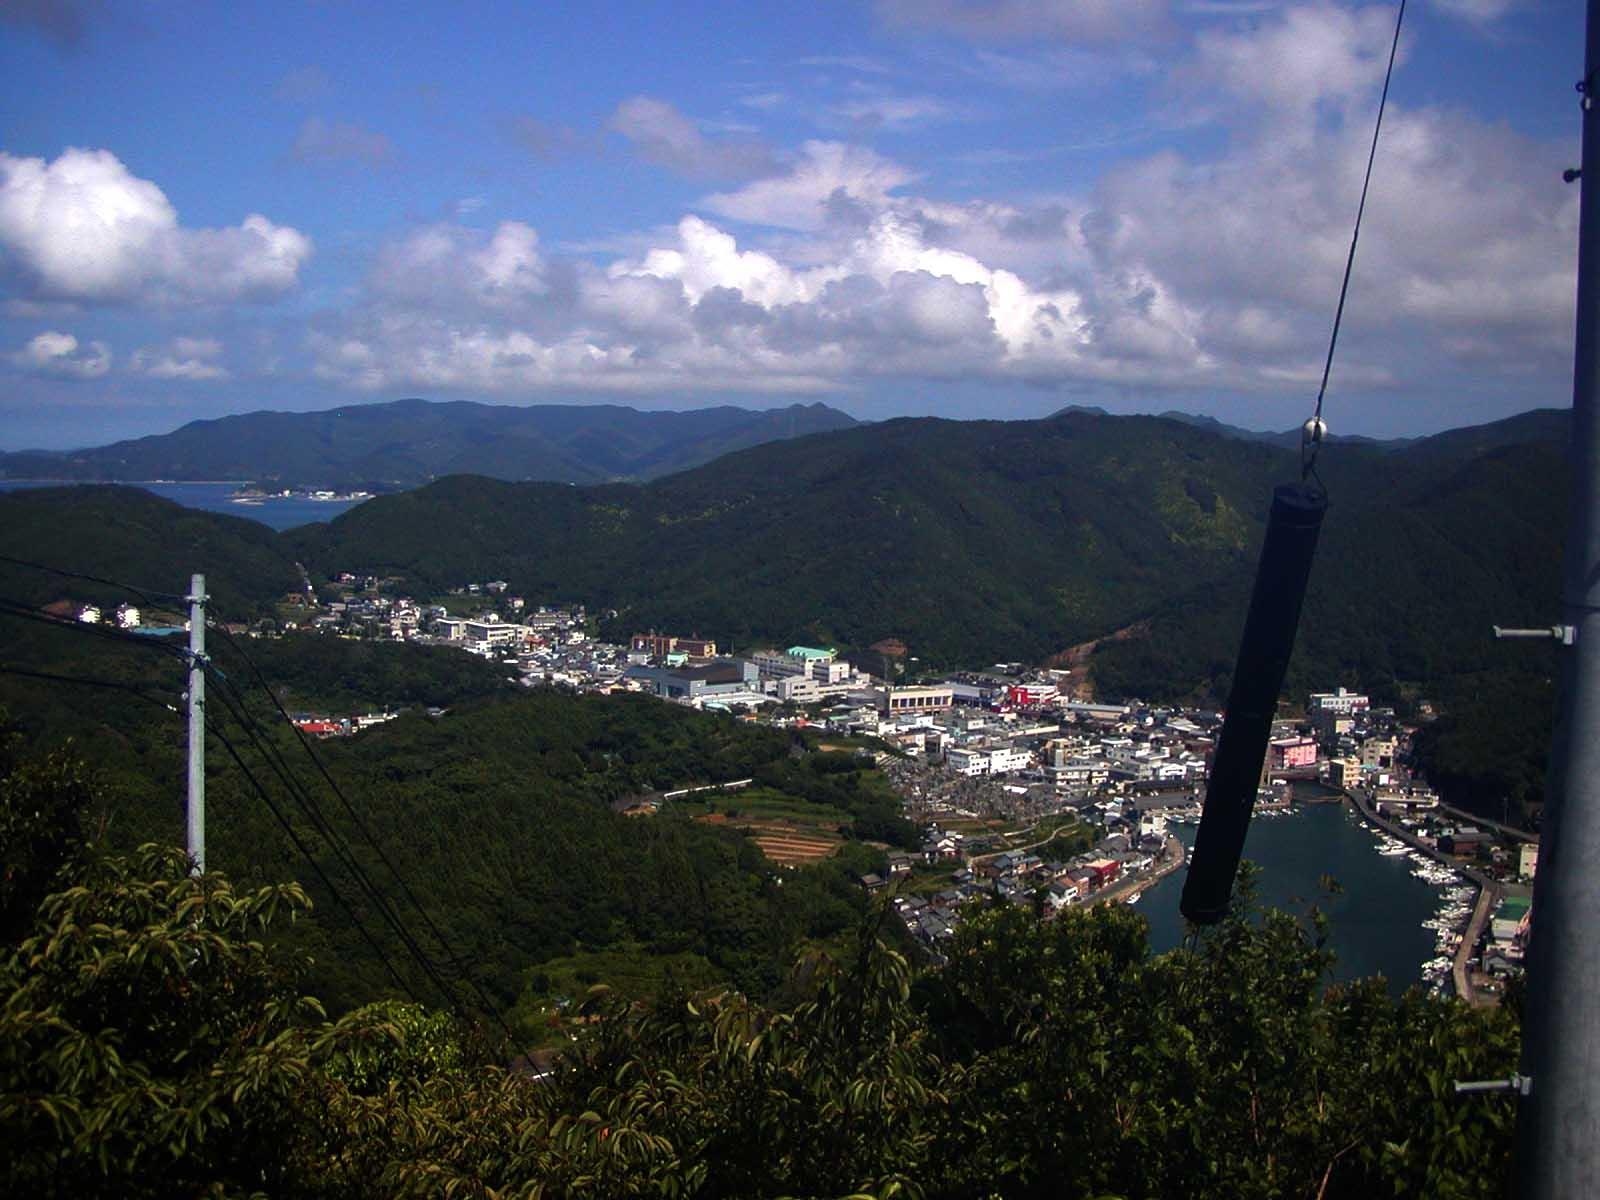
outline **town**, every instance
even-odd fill
[[[1184,867],[1200,809],[1220,712],[1088,697],[1080,668],[1030,669],[1016,662],[934,679],[893,640],[848,659],[830,647],[755,647],[733,655],[713,639],[647,630],[620,644],[600,641],[583,604],[532,604],[500,580],[469,582],[424,602],[391,593],[397,581],[344,571],[317,593],[310,581],[284,598],[278,625],[238,626],[231,631],[253,637],[293,632],[440,645],[495,661],[522,684],[601,693],[633,692],[776,726],[807,730],[876,759],[900,796],[904,815],[923,831],[921,848],[882,847],[881,867],[858,880],[866,892],[886,892],[908,935],[935,963],[969,907],[998,902],[1024,906],[1048,921],[1071,905],[1136,902],[1149,886]],[[1477,1003],[1495,1003],[1507,978],[1520,973],[1532,918],[1529,898],[1538,855],[1535,836],[1451,808],[1407,767],[1413,728],[1365,696],[1341,687],[1309,696],[1301,712],[1284,711],[1269,742],[1255,809],[1258,819],[1282,815],[1298,803],[1349,802],[1369,825],[1386,856],[1407,855],[1417,876],[1442,889],[1439,913],[1431,921],[1438,954],[1422,966],[1422,982]],[[835,833],[787,815],[713,805],[700,815],[745,829],[780,870],[800,867],[837,848]],[[379,712],[292,714],[301,731],[317,737],[350,736],[398,715]],[[620,811],[646,817],[666,803],[700,804],[708,793],[727,794],[747,781],[708,781],[702,789],[632,800]],[[141,629],[139,609],[64,605],[60,616]]]

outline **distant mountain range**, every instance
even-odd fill
[[[855,426],[854,418],[820,403],[760,411],[727,406],[687,411],[643,411],[617,405],[555,405],[505,406],[409,399],[391,403],[347,406],[320,412],[259,412],[190,423],[173,432],[69,452],[28,451],[0,454],[0,478],[23,480],[107,481],[240,479],[292,486],[398,490],[453,474],[472,474],[513,481],[580,483],[650,479],[694,467],[728,453],[767,442]]]

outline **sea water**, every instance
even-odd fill
[[[243,482],[213,481],[209,482],[142,482],[130,484],[190,508],[253,520],[279,531],[316,522],[329,521],[363,501],[359,500],[321,501],[296,496],[263,498],[260,503],[241,504],[232,498]],[[0,491],[42,487],[74,486],[73,484],[36,481],[0,481]]]
[[[1382,974],[1396,994],[1422,981],[1421,965],[1436,955],[1435,934],[1424,926],[1445,904],[1445,888],[1413,876],[1414,865],[1406,856],[1380,856],[1375,835],[1348,804],[1328,803],[1298,806],[1284,814],[1256,815],[1252,820],[1243,856],[1258,866],[1257,898],[1268,906],[1303,915],[1314,903],[1329,919],[1329,945],[1337,956],[1332,975],[1339,981]],[[1178,906],[1187,871],[1182,868],[1146,889],[1135,910],[1149,921],[1152,948],[1159,953],[1179,945],[1185,928]],[[1196,828],[1171,824],[1168,829],[1187,845],[1192,845]],[[1337,881],[1340,890],[1330,893],[1320,885],[1325,876]]]

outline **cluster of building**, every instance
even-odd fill
[[[395,719],[400,715],[396,712],[386,711],[340,717],[331,715],[302,712],[291,714],[291,721],[301,732],[320,738],[349,736],[366,729]]]
[[[898,895],[893,903],[908,932],[937,957],[940,943],[955,934],[967,905],[984,905],[995,899],[1032,910],[1047,921],[1066,908],[1110,896],[1137,899],[1138,888],[1153,879],[1159,867],[1175,868],[1182,860],[1181,847],[1167,836],[1163,819],[1122,804],[1106,803],[1100,815],[1103,832],[1091,850],[1060,861],[1025,850],[973,853],[987,846],[987,839],[972,839],[931,824],[921,858],[932,866],[961,863],[950,877],[950,886],[925,896],[914,892]],[[909,855],[890,854],[887,868],[890,878],[913,869]],[[886,885],[887,880],[869,874],[861,882],[870,892]]]

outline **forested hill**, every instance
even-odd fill
[[[300,563],[316,577],[347,569],[399,576],[416,595],[497,577],[533,600],[571,600],[617,614],[606,631],[618,637],[649,626],[713,636],[740,646],[759,641],[830,643],[857,649],[898,636],[925,665],[981,666],[997,660],[1036,661],[1121,629],[1133,634],[1096,652],[1092,670],[1104,691],[1157,698],[1224,694],[1272,485],[1298,476],[1296,454],[1163,419],[1076,413],[1036,422],[893,421],[756,447],[645,485],[514,484],[463,476],[361,505],[331,524],[276,535],[252,522],[190,511],[132,489],[52,489],[0,495],[0,553],[180,593],[192,571],[204,570],[222,620],[249,617],[301,585]],[[1292,690],[1339,681],[1398,696],[1512,666],[1543,671],[1539,652],[1495,646],[1488,625],[1552,620],[1566,484],[1560,413],[1541,412],[1392,449],[1342,444],[1325,449],[1319,468],[1332,497],[1290,684]],[[0,569],[5,597],[36,605],[61,598],[98,599],[94,584]]]
[[[712,635],[734,643],[801,640],[861,647],[893,635],[926,663],[981,665],[1000,659],[1039,660],[1081,642],[1150,620],[1152,633],[1105,651],[1106,682],[1149,696],[1207,692],[1225,683],[1273,484],[1299,477],[1297,454],[1164,419],[1072,413],[1034,422],[896,421],[756,448],[648,485],[569,488],[458,478],[361,506],[329,525],[285,535],[299,557],[319,571],[364,570],[403,574],[425,589],[498,576],[529,596],[574,598],[618,613],[613,632],[653,626]],[[1319,467],[1333,497],[1301,654],[1322,680],[1332,672],[1369,686],[1484,661],[1480,624],[1545,611],[1557,572],[1564,472],[1559,415],[1532,413],[1468,433],[1458,431],[1391,450],[1354,444],[1328,447]]]
[[[0,493],[0,556],[41,563],[136,586],[179,610],[192,573],[203,573],[221,620],[238,620],[268,613],[273,601],[300,587],[300,573],[281,538],[259,522],[193,510],[135,487],[99,486],[27,489]],[[0,598],[38,608],[60,600],[112,605],[137,598],[120,586],[0,564]]]
[[[848,415],[818,403],[757,412],[728,406],[685,411],[642,411],[615,405],[553,405],[507,406],[409,399],[391,403],[348,406],[320,412],[261,412],[190,423],[173,432],[80,451],[0,454],[0,478],[99,481],[242,479],[296,486],[387,489],[411,487],[448,474],[471,473],[502,479],[587,483],[616,479],[648,479],[704,463],[726,453],[766,442],[855,425]]]

